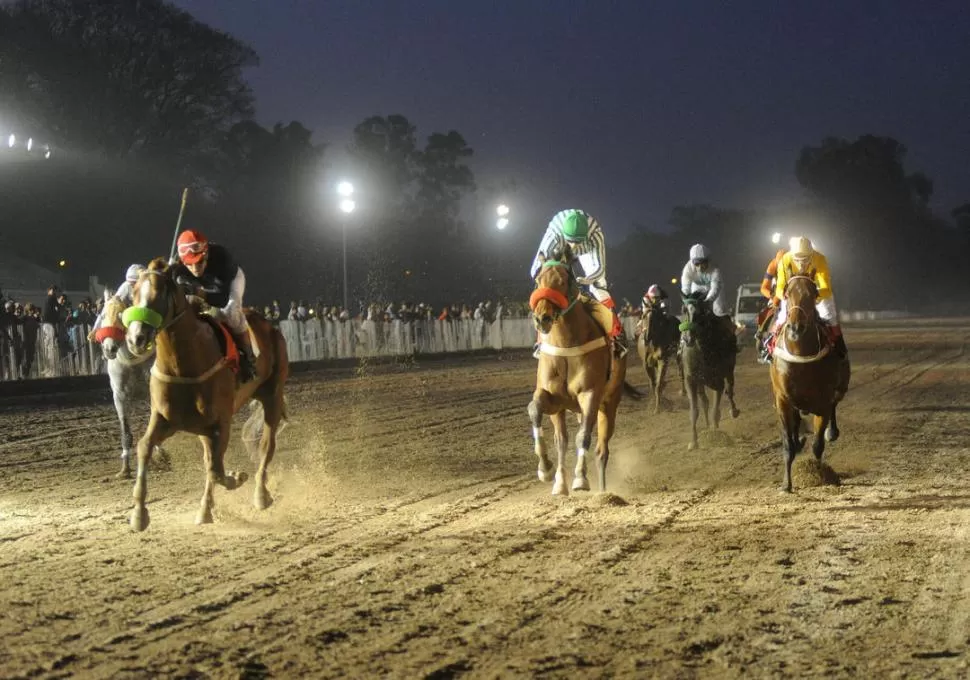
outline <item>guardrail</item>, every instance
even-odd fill
[[[491,322],[478,320],[356,321],[335,321],[315,319],[304,321],[280,321],[278,325],[286,341],[290,362],[452,353],[482,350],[522,349],[533,347],[537,336],[530,318],[504,318]],[[0,329],[0,380],[51,378],[103,374],[106,370],[99,345],[86,341],[90,326],[71,326],[58,333],[52,324],[18,325]],[[912,316],[904,312],[849,311],[839,313],[843,322],[883,320]],[[628,338],[632,338],[637,318],[628,316],[622,320]]]

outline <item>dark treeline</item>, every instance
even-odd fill
[[[299,121],[266,128],[252,121],[255,102],[243,71],[258,64],[257,54],[247,45],[161,0],[22,0],[0,6],[0,120],[50,143],[56,149],[50,160],[29,162],[13,153],[0,153],[0,245],[48,267],[66,257],[76,286],[91,272],[115,283],[130,262],[168,254],[182,186],[193,188],[185,223],[230,246],[246,269],[252,302],[295,298],[339,300],[341,276],[340,223],[326,149]],[[772,231],[808,233],[831,259],[841,307],[918,306],[955,297],[967,287],[953,267],[942,266],[955,251],[965,251],[970,230],[970,203],[952,211],[953,225],[929,212],[932,180],[905,168],[905,147],[891,138],[867,136],[854,140],[828,139],[802,150],[793,169],[806,194],[803,204],[773,213],[700,204],[674,207],[669,220],[672,231],[663,234],[641,227],[621,242],[609,236],[618,226],[608,224],[609,272],[618,296],[635,301],[652,281],[667,285],[679,274],[691,243],[702,241],[712,248],[731,285],[759,279],[774,250],[768,239]],[[477,186],[469,162],[474,152],[455,130],[419,135],[416,125],[401,115],[371,116],[355,126],[347,171],[362,193],[348,250],[354,301],[472,301],[501,294],[525,298],[530,287],[526,270],[545,224],[515,225],[531,234],[514,237],[516,266],[488,240],[488,230],[461,217]],[[521,288],[508,283],[521,274]]]

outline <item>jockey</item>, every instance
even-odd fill
[[[819,318],[828,326],[830,338],[834,343],[836,351],[842,359],[847,358],[847,350],[840,326],[831,283],[830,273],[826,257],[814,249],[812,242],[804,236],[791,238],[791,250],[783,256],[777,270],[777,279],[774,297],[783,300],[773,328],[776,334],[787,318],[787,306],[784,300],[785,289],[790,278],[799,275],[811,276],[817,288],[818,296],[816,307]]]
[[[217,244],[211,244],[201,232],[194,230],[186,230],[180,234],[177,242],[180,264],[175,265],[173,273],[177,284],[187,284],[200,291],[201,295],[210,306],[220,309],[227,325],[231,331],[240,353],[240,379],[245,383],[254,379],[256,363],[252,348],[248,325],[243,308],[243,296],[245,289],[245,276],[243,270],[235,263],[227,248]]]
[[[711,303],[713,313],[719,320],[724,330],[725,337],[730,338],[730,347],[737,352],[737,338],[733,321],[725,305],[721,274],[718,268],[711,266],[709,252],[703,244],[694,244],[690,250],[690,258],[683,268],[681,279],[681,292],[685,297],[693,293],[700,292],[705,293],[705,301]]]
[[[657,284],[652,284],[644,295],[642,300],[643,304],[643,314],[652,308],[660,308],[664,311],[666,311],[668,296],[666,292]]]
[[[531,268],[531,276],[535,279],[541,267],[540,256],[553,258],[560,257],[568,244],[582,273],[576,280],[586,287],[596,302],[590,311],[611,338],[617,359],[624,357],[627,351],[623,337],[623,328],[617,313],[615,303],[608,290],[605,265],[605,240],[600,226],[594,217],[581,210],[571,209],[561,211],[554,216],[548,225]],[[537,341],[534,351],[534,357],[540,357],[539,345]]]
[[[132,264],[127,269],[124,282],[118,288],[113,296],[123,301],[126,307],[131,306],[132,302],[133,287],[137,281],[140,274],[145,268],[142,264]],[[100,328],[105,311],[103,307],[95,320],[92,328],[96,329]]]

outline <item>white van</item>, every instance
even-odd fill
[[[743,325],[747,330],[757,331],[757,317],[767,302],[760,292],[761,283],[744,283],[738,286],[734,311],[734,319],[737,325]]]

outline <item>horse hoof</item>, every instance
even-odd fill
[[[213,517],[211,509],[207,509],[203,510],[200,510],[196,517],[195,521],[196,525],[211,524],[214,522]]]
[[[690,442],[688,445],[688,449],[689,451],[693,451],[699,448],[699,447],[698,443],[694,442]]]
[[[144,507],[137,507],[132,510],[130,517],[130,525],[133,531],[144,531],[150,524],[148,509]]]
[[[792,487],[783,485],[779,490],[782,494],[792,494]]]
[[[568,496],[569,492],[568,488],[564,480],[559,480],[553,485],[552,495],[557,496]]]
[[[235,490],[244,484],[248,479],[248,474],[245,472],[233,473],[229,472],[223,477],[224,487],[228,490]]]
[[[156,447],[155,454],[152,459],[155,464],[155,467],[159,470],[170,471],[172,470],[171,459],[167,451],[159,447]]]
[[[125,466],[116,474],[116,479],[131,479],[131,471],[129,467]]]
[[[825,438],[827,442],[836,442],[839,438],[840,434],[839,430],[833,430],[832,428],[828,428],[825,433]]]
[[[538,478],[541,482],[548,482],[552,481],[553,477],[551,470],[545,469],[540,466],[537,470],[537,474]]]
[[[264,487],[258,487],[254,495],[254,505],[257,510],[265,510],[273,504],[274,500],[269,491]]]
[[[734,407],[731,411],[732,418],[738,418],[740,414],[740,410]]]
[[[578,477],[573,480],[572,489],[575,491],[590,491],[590,484],[586,478],[580,478]]]

